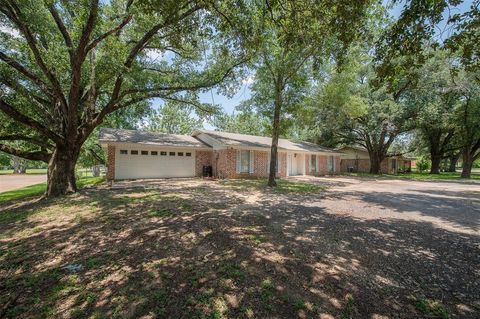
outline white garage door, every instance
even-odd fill
[[[115,157],[115,179],[122,179],[158,178],[183,177],[191,177],[195,176],[195,151],[190,149],[169,149],[137,147],[117,147]]]

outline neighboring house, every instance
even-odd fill
[[[110,129],[100,129],[99,141],[106,152],[108,165],[107,178],[111,180],[149,178],[189,177],[202,176],[203,166],[211,166],[213,175],[220,178],[267,177],[269,171],[271,138],[206,130],[195,131],[191,136],[185,135],[176,135],[141,131]],[[340,172],[340,157],[341,153],[312,143],[279,139],[278,148],[278,154],[277,177],[282,177],[298,175],[322,175]]]
[[[359,172],[368,173],[370,170],[370,158],[368,152],[365,148],[354,146],[348,146],[337,149],[343,153],[341,157],[340,170],[342,172]],[[410,172],[412,167],[412,162],[414,162],[414,158],[411,158],[400,155],[389,155],[381,162],[380,169],[381,173],[395,174],[399,172]]]

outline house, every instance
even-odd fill
[[[99,136],[100,143],[107,154],[107,176],[109,180],[185,177],[202,176],[203,166],[210,166],[214,176],[221,178],[253,178],[267,177],[269,171],[271,138],[250,135],[204,130],[197,130],[191,135],[178,135],[129,130],[111,129],[101,129]],[[311,143],[284,139],[279,139],[277,174],[279,178],[298,175],[322,175],[340,172],[340,152]]]
[[[338,149],[342,154],[340,164],[340,172],[355,172],[368,173],[370,170],[370,159],[368,151],[364,147],[350,146],[346,146]],[[407,172],[411,171],[412,165],[415,161],[415,159],[401,155],[395,155],[391,154],[381,162],[380,169],[381,173],[395,174],[399,172]]]

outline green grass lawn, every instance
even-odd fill
[[[423,173],[417,172],[411,172],[413,173],[397,174],[380,174],[358,173],[347,173],[344,175],[353,176],[359,176],[381,178],[397,178],[419,180],[469,180],[467,179],[461,179],[461,173],[457,172],[443,172],[439,174],[430,174],[427,172]],[[471,173],[471,180],[480,180],[480,175]]]
[[[0,203],[3,203],[28,197],[37,196],[41,195],[46,189],[46,183],[39,183],[22,188],[0,193]],[[101,183],[104,181],[104,177],[82,177],[77,179],[77,187],[81,188],[90,185],[96,185]]]
[[[41,168],[39,169],[28,169],[26,170],[26,174],[46,174],[47,172],[47,168]],[[13,174],[13,170],[11,169],[9,170],[0,170],[0,175],[2,175]]]

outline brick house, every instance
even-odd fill
[[[269,171],[271,138],[250,135],[204,130],[195,131],[192,135],[178,135],[129,130],[109,129],[101,129],[99,137],[100,142],[107,155],[107,179],[112,180],[148,178],[190,177],[202,176],[203,166],[211,166],[213,175],[220,178],[256,178],[267,177]],[[279,178],[298,175],[322,175],[338,173],[340,169],[340,152],[311,143],[284,139],[279,139],[278,151],[277,174]]]
[[[343,153],[340,163],[340,172],[351,172],[368,173],[370,170],[370,158],[368,152],[365,148],[354,146],[346,146],[337,150]],[[401,155],[390,155],[381,162],[380,169],[381,173],[391,174],[395,174],[399,172],[404,172],[411,171],[412,166],[415,162],[413,158],[406,157]]]

